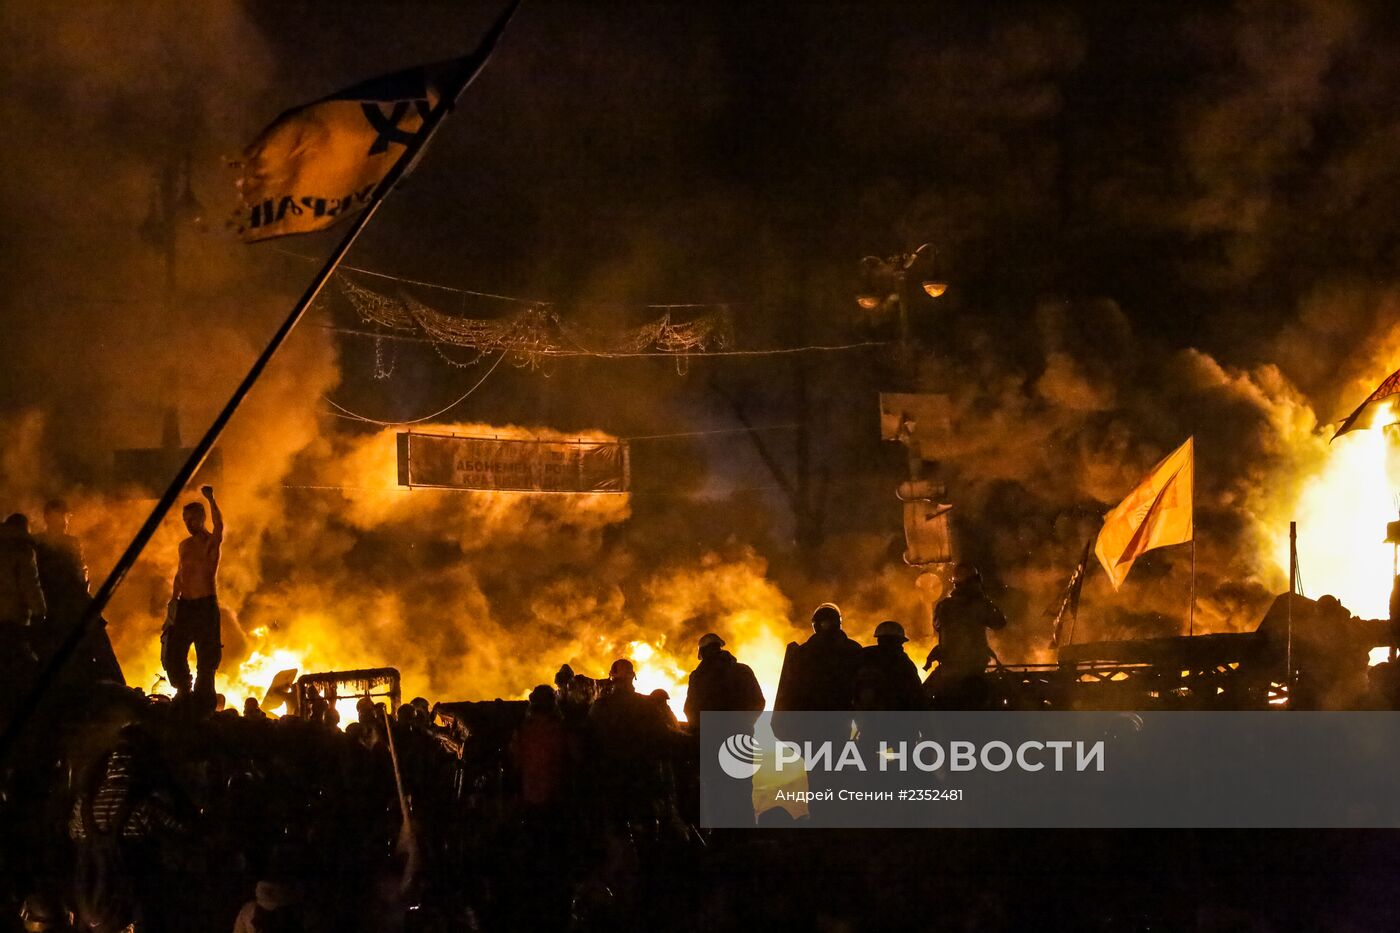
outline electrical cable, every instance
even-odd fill
[[[449,404],[435,412],[418,418],[406,420],[386,421],[375,419],[353,412],[323,394],[322,398],[341,413],[337,416],[381,426],[391,426],[416,424],[433,419],[445,413],[464,401],[480,387],[506,357],[506,353],[502,352],[479,380],[468,389],[465,393]]]

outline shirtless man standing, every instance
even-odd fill
[[[168,681],[177,691],[176,701],[187,699],[192,691],[188,655],[191,645],[195,647],[197,676],[193,691],[201,707],[213,711],[215,701],[214,676],[222,657],[220,615],[216,593],[216,577],[224,531],[222,515],[211,486],[202,486],[201,491],[209,506],[213,521],[212,532],[205,527],[206,512],[203,503],[191,502],[184,506],[182,516],[189,535],[179,546],[179,565],[174,579],[172,606],[162,633],[162,660]]]

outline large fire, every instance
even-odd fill
[[[681,717],[698,634],[719,631],[732,651],[755,670],[771,706],[790,630],[788,601],[766,574],[766,564],[751,551],[656,568],[632,602],[592,574],[582,574],[537,588],[529,602],[536,621],[505,625],[473,576],[471,555],[401,581],[367,585],[348,567],[317,580],[305,575],[277,581],[262,580],[246,547],[249,512],[273,508],[272,504],[232,490],[224,506],[229,528],[221,574],[221,601],[225,609],[225,659],[215,683],[231,707],[251,696],[261,701],[275,676],[286,669],[304,673],[383,666],[400,668],[405,699],[418,695],[437,700],[524,698],[535,684],[550,683],[561,663],[590,676],[605,676],[612,661],[625,656],[635,662],[639,691],[666,690],[672,709]],[[543,496],[522,493],[407,489],[397,484],[394,431],[390,429],[344,442],[322,495],[336,498],[335,518],[365,531],[410,529],[423,535],[451,540],[472,537],[462,548],[528,547],[546,552],[559,549],[553,538],[576,538],[625,521],[631,513],[626,494]],[[155,638],[127,639],[117,647],[134,683],[167,694]],[[426,587],[448,588],[466,603],[456,615],[426,608],[415,594]],[[466,655],[464,669],[443,671],[432,644],[446,641]],[[501,436],[557,436],[553,433],[468,424],[448,427],[460,433],[488,431]],[[151,556],[157,564],[172,567],[178,529],[168,528]],[[354,718],[354,699],[338,703],[342,724]],[[264,519],[256,524],[278,530],[279,522]]]
[[[264,628],[252,632],[260,644],[232,670],[223,670],[216,678],[216,685],[231,705],[251,696],[261,702],[277,674],[287,669],[301,673],[348,668],[354,665],[337,663],[334,650],[318,650],[310,645],[298,648],[272,645],[274,640]],[[637,640],[628,643],[619,655],[631,658],[637,670],[636,688],[646,694],[659,689],[668,693],[670,707],[678,718],[683,720],[687,678],[695,663],[686,645],[670,651],[663,636],[652,642]],[[786,647],[780,634],[759,618],[752,627],[739,629],[729,644],[732,650],[750,664],[763,687],[770,709]],[[354,719],[356,699],[342,699],[336,704],[343,725]],[[169,695],[170,689],[158,671],[147,671],[154,692]],[[607,664],[600,659],[591,665],[572,659],[581,670],[594,673],[606,670]],[[542,669],[537,681],[548,682],[553,673]],[[532,683],[518,690],[518,699],[528,693]],[[551,659],[543,662],[545,667],[558,664]],[[301,628],[311,627],[304,619]],[[786,620],[774,620],[784,626]]]
[[[1321,471],[1305,486],[1292,513],[1298,528],[1298,552],[1302,590],[1311,597],[1333,594],[1354,613],[1364,618],[1386,618],[1393,570],[1393,548],[1384,542],[1387,522],[1396,520],[1395,484],[1390,475],[1392,429],[1358,431],[1338,438],[1327,450]],[[1279,566],[1286,574],[1290,563],[1287,523],[1278,532],[1274,553]]]
[[[529,630],[509,634],[498,629],[478,649],[496,658],[488,666],[497,676],[461,678],[442,686],[413,658],[419,647],[400,642],[401,656],[389,656],[354,630],[369,613],[391,617],[400,612],[390,594],[342,599],[337,580],[279,589],[275,624],[260,623],[245,630],[243,650],[225,661],[216,684],[232,706],[248,696],[261,700],[277,673],[291,668],[301,673],[390,665],[403,671],[405,696],[424,695],[434,699],[523,698],[536,683],[549,683],[560,664],[567,663],[580,673],[603,677],[614,658],[627,657],[635,662],[639,691],[665,690],[674,713],[682,718],[688,673],[695,665],[696,617],[704,618],[700,630],[720,631],[732,652],[755,670],[771,707],[787,643],[794,635],[789,604],[765,574],[762,560],[728,560],[712,555],[698,564],[657,573],[648,585],[646,616],[625,625],[609,625],[609,610],[631,615],[629,607],[599,605],[570,591],[543,599],[544,614],[580,611],[576,632],[537,650]],[[1298,551],[1304,592],[1315,597],[1329,592],[1362,617],[1381,618],[1387,614],[1393,550],[1383,542],[1385,524],[1396,514],[1390,474],[1391,430],[1355,431],[1327,447],[1318,473],[1307,482],[1287,515],[1299,523]],[[345,475],[338,483],[350,520],[365,527],[427,518],[429,526],[460,509],[462,520],[509,537],[529,494],[405,489],[397,485],[392,430],[357,440],[340,460]],[[626,520],[629,506],[626,495],[568,496],[571,519],[606,524]],[[153,640],[122,655],[137,684],[168,693]],[[1288,567],[1287,517],[1276,523],[1272,555],[1284,575]],[[342,723],[354,718],[353,699],[340,704]],[[255,594],[240,594],[240,601],[225,601],[238,614]],[[422,618],[414,624],[435,627],[466,623]],[[237,539],[232,537],[226,560],[238,564]],[[231,527],[237,529],[237,509],[230,511]]]
[[[225,622],[225,659],[218,684],[231,706],[263,694],[279,670],[303,673],[393,665],[401,670],[405,695],[441,700],[524,697],[535,684],[550,683],[561,663],[589,676],[604,677],[613,659],[629,656],[637,666],[639,690],[665,689],[679,715],[698,635],[716,630],[740,659],[753,667],[772,703],[787,641],[803,636],[797,613],[760,554],[744,544],[700,553],[659,540],[616,545],[633,518],[630,495],[539,495],[404,488],[397,484],[393,428],[359,435],[299,423],[281,461],[253,458],[254,446],[229,444],[225,470],[235,480],[219,490],[230,528],[220,580]],[[1380,618],[1387,614],[1393,552],[1383,541],[1386,522],[1394,518],[1394,429],[1357,431],[1329,444],[1314,430],[1310,410],[1289,403],[1289,422],[1275,424],[1277,442],[1286,448],[1276,488],[1263,476],[1259,514],[1275,584],[1288,576],[1288,520],[1297,520],[1302,585],[1309,596],[1333,593],[1358,616]],[[182,528],[172,519],[157,538],[110,613],[117,651],[133,683],[161,690],[158,630]],[[98,543],[94,554],[115,555],[147,507],[94,500],[77,508],[76,532]],[[861,592],[852,634],[863,639],[862,621],[884,617],[904,618],[917,642],[926,636],[908,606],[887,605],[904,578],[886,573]],[[435,431],[557,438],[581,435],[477,424],[434,425]],[[1348,390],[1347,397],[1362,396],[1379,376],[1371,372]],[[1315,464],[1316,473],[1299,487],[1292,486],[1300,462]],[[106,570],[94,556],[95,577]]]

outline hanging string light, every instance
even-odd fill
[[[698,312],[678,321],[670,309],[655,320],[636,327],[614,330],[591,328],[564,321],[549,305],[532,303],[499,317],[485,318],[443,312],[405,293],[391,295],[369,288],[340,273],[336,278],[341,291],[363,322],[391,332],[420,334],[428,339],[443,360],[460,368],[473,365],[483,356],[499,352],[509,355],[518,366],[538,367],[543,359],[554,356],[621,356],[647,352],[676,355],[680,366],[686,354],[719,351],[733,346],[733,324],[727,306],[700,306]],[[464,363],[443,352],[448,346],[476,351],[476,357]]]
[[[374,351],[375,357],[374,361],[373,378],[381,381],[387,379],[392,375],[396,362],[393,349],[389,348],[387,352],[388,359],[386,363],[386,354],[385,341],[378,336],[374,342]]]

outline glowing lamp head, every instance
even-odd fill
[[[856,300],[860,308],[867,311],[873,311],[879,308],[883,304],[884,298],[881,296],[867,293],[858,295]]]
[[[940,297],[946,292],[948,285],[946,282],[937,280],[925,280],[921,284],[924,291],[929,297],[934,298]]]

